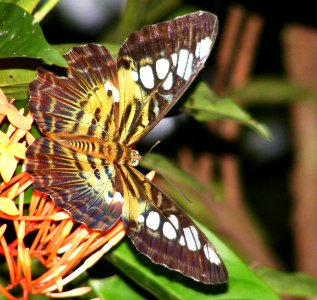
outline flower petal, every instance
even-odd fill
[[[8,104],[7,98],[6,97],[2,90],[0,88],[0,104]]]
[[[12,155],[11,151],[3,151],[0,156],[0,172],[2,177],[5,182],[9,182],[11,179],[16,169],[18,162],[18,160]]]
[[[31,145],[35,140],[35,139],[32,134],[28,131],[26,134],[26,140],[28,145]]]
[[[13,155],[19,158],[23,159],[27,158],[25,156],[26,149],[25,145],[24,145],[20,143],[11,143],[13,144],[9,145],[11,152],[12,150]]]
[[[9,138],[6,134],[1,131],[0,132],[0,144],[4,145],[2,146],[7,146],[9,143]]]
[[[0,211],[1,211],[9,215],[15,216],[20,214],[15,204],[11,199],[4,197],[0,197]]]
[[[19,112],[13,105],[9,110],[7,114],[7,116],[9,120],[15,127],[25,130],[29,130],[31,129],[31,125],[28,119],[20,113]]]
[[[0,114],[3,115],[7,115],[9,108],[8,104],[6,104],[0,103]]]

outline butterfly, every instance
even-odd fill
[[[76,47],[64,55],[67,62],[66,76],[58,75],[41,67],[37,71],[37,77],[29,86],[30,97],[29,108],[44,136],[38,138],[27,149],[27,172],[34,178],[34,188],[51,196],[57,205],[69,212],[73,219],[84,224],[91,229],[108,230],[121,219],[129,237],[139,251],[147,256],[155,263],[164,265],[198,281],[208,284],[222,283],[227,281],[227,270],[216,250],[201,231],[170,198],[135,168],[141,158],[139,152],[133,148],[134,144],[150,131],[167,113],[175,104],[203,67],[214,44],[218,27],[217,17],[211,13],[199,11],[166,22],[145,26],[139,31],[130,34],[121,47],[116,61],[104,46],[93,44]]]

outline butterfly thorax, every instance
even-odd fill
[[[78,137],[75,139],[59,139],[58,142],[65,146],[78,152],[92,157],[103,159],[109,164],[114,163],[122,165],[126,164],[133,166],[137,166],[141,157],[138,151],[131,148],[121,143],[112,141],[105,141],[101,139],[93,138],[82,137]]]

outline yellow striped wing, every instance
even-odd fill
[[[66,75],[58,75],[42,68],[38,68],[37,78],[30,85],[30,99],[29,108],[42,131],[53,139],[64,139],[70,136],[89,136],[109,140],[113,140],[117,126],[115,118],[115,113],[119,95],[118,92],[118,84],[116,64],[112,57],[106,48],[91,44],[74,48],[64,56],[68,64],[66,71]]]

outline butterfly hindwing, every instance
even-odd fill
[[[73,219],[85,224],[89,227],[104,230],[111,228],[117,222],[121,216],[122,204],[122,199],[117,197],[115,191],[115,169],[113,165],[107,165],[100,159],[85,155],[63,146],[55,142],[48,138],[38,138],[27,150],[28,163],[27,166],[27,171],[34,179],[34,188],[51,196],[56,204],[71,213]]]
[[[170,21],[144,27],[139,31],[131,34],[120,48],[118,56],[118,73],[120,99],[119,104],[119,120],[120,141],[128,145],[133,144],[153,128],[166,114],[174,105],[203,67],[206,60],[214,44],[218,28],[218,21],[215,15],[205,12],[198,12],[174,19]]]
[[[215,249],[198,227],[179,209],[167,195],[162,192],[150,181],[142,174],[135,169],[130,167],[119,167],[117,171],[117,181],[121,180],[121,191],[124,201],[122,219],[126,228],[128,235],[138,250],[149,257],[153,262],[167,266],[171,269],[179,271],[185,275],[208,284],[225,282],[227,278],[227,272],[220,258]]]
[[[37,77],[30,85],[30,99],[29,108],[41,129],[53,139],[66,139],[70,136],[92,136],[106,140],[113,139],[116,130],[115,117],[116,105],[119,96],[116,64],[112,57],[106,48],[96,45],[91,44],[74,48],[64,56],[68,63],[67,76],[59,76],[42,68],[38,68]]]

